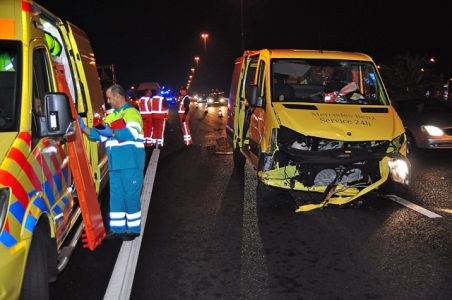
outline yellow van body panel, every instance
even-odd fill
[[[274,112],[278,115],[282,125],[307,136],[314,136],[329,139],[348,141],[385,140],[391,140],[404,132],[403,124],[392,106],[382,106],[382,108],[388,109],[388,113],[371,114],[362,112],[361,109],[369,106],[363,105],[319,104],[314,105],[319,110],[288,109],[283,105],[292,104],[296,105],[300,103],[295,103],[285,102],[283,103],[273,102]]]

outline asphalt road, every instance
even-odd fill
[[[380,195],[372,194],[353,205],[343,208],[330,207],[302,214],[294,213],[292,205],[286,204],[274,210],[256,204],[256,173],[248,163],[244,172],[234,171],[231,155],[217,153],[225,135],[224,126],[226,119],[217,117],[218,108],[211,108],[206,116],[201,108],[192,110],[191,125],[194,145],[188,148],[184,146],[175,108],[172,108],[166,130],[166,145],[161,152],[131,298],[132,299],[452,299],[452,291],[452,151],[421,151],[412,158],[414,171],[411,189],[400,196],[443,217],[431,219]],[[120,245],[119,241],[106,241],[93,253],[79,245],[67,267],[51,287],[52,299],[103,299]],[[108,191],[103,200],[108,203]]]

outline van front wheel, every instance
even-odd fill
[[[256,196],[257,204],[265,208],[270,208],[277,207],[287,202],[288,193],[284,189],[273,187],[266,185],[258,178],[257,183]]]
[[[246,162],[246,158],[243,155],[240,150],[240,147],[237,145],[233,151],[233,157],[234,167],[239,170],[241,170],[243,169]]]

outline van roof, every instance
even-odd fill
[[[373,61],[369,56],[365,54],[352,52],[330,51],[312,50],[290,49],[263,49],[257,52],[253,51],[245,51],[249,54],[254,54],[258,52],[268,51],[270,58],[296,58],[319,59],[335,59],[352,60],[369,61]]]

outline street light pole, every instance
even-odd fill
[[[194,58],[195,62],[196,60],[197,69],[199,66],[199,62],[200,58],[201,57],[197,56],[195,57]]]

